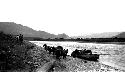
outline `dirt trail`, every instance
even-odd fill
[[[55,61],[56,60],[52,60],[52,61],[45,64],[41,67],[40,67],[35,71],[38,72],[50,72],[47,70],[49,70]]]

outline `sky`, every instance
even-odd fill
[[[125,31],[125,0],[0,0],[0,22],[13,22],[27,26],[37,30],[45,31],[54,34],[58,34],[65,33],[70,36],[75,36],[93,33],[112,32],[116,32]]]

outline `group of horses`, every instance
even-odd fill
[[[60,57],[63,57],[63,59],[66,58],[68,51],[68,49],[63,49],[63,47],[61,46],[53,47],[55,46],[47,46],[45,43],[43,46],[45,50],[49,52],[49,54],[52,54],[56,56],[56,59],[60,59]]]
[[[86,59],[84,60],[94,61],[98,61],[99,57],[99,55],[97,54],[92,54],[92,51],[90,50],[85,50],[87,49],[81,50],[76,49],[76,50],[71,53],[71,56],[75,58]],[[49,54],[52,54],[56,56],[56,59],[60,59],[60,57],[63,57],[63,59],[66,58],[68,51],[68,49],[63,49],[63,47],[61,46],[53,47],[55,46],[47,46],[45,43],[43,46],[45,50],[49,52]]]

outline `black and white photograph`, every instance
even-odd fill
[[[125,0],[0,0],[0,72],[125,72]]]

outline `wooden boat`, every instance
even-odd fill
[[[99,57],[99,55],[97,54],[85,54],[83,55],[77,55],[78,58],[87,60],[92,61],[98,61]]]
[[[76,56],[78,58],[87,60],[92,61],[98,61],[99,57],[99,55],[97,54],[93,54],[90,52],[92,51],[88,52],[81,50],[76,50],[72,52],[71,55],[72,56],[75,58]]]

